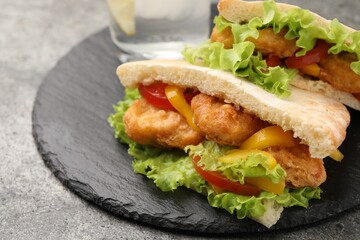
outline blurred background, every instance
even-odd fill
[[[195,237],[180,233],[165,231],[114,216],[81,199],[61,184],[44,164],[36,149],[32,136],[31,113],[37,90],[45,76],[65,54],[90,35],[108,27],[109,18],[105,0],[0,0],[0,145],[0,239],[191,239]],[[357,239],[360,235],[360,210],[357,208],[313,226],[261,235],[245,235],[240,237],[250,239],[295,239]],[[336,18],[352,27],[360,30],[360,2],[352,0],[324,0],[320,1],[308,0],[278,1],[293,3],[308,8],[328,18]],[[198,235],[198,240],[206,237]]]

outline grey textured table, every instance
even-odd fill
[[[58,181],[44,164],[36,149],[31,132],[31,113],[37,90],[47,72],[54,67],[58,60],[74,46],[89,35],[102,29],[107,25],[108,17],[104,0],[61,0],[34,0],[30,1],[16,0],[0,0],[0,150],[0,239],[193,239],[194,236],[157,229],[114,216],[83,200],[71,192]],[[240,237],[248,239],[358,239],[360,235],[360,207],[348,211],[333,218],[302,228],[264,234],[254,234]],[[328,18],[336,17],[341,21],[360,30],[360,1],[349,0],[325,1],[305,0],[297,4],[309,8]],[[206,237],[198,235],[198,240]],[[285,2],[298,2],[294,0]]]

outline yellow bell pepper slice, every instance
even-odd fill
[[[336,161],[341,162],[344,157],[344,156],[338,148],[337,150],[335,150],[331,155],[330,153],[329,157]]]
[[[311,64],[301,68],[300,70],[304,73],[311,76],[318,77],[320,74],[320,68],[318,64],[314,63],[312,64]]]
[[[253,150],[235,149],[237,150],[232,150],[228,152],[224,155],[219,158],[219,161],[225,163],[232,163],[236,161],[242,160],[246,160],[250,155],[255,154],[261,154],[265,156],[266,156],[268,163],[270,169],[272,169],[277,165],[277,161],[276,160],[270,153],[260,150],[252,149]]]
[[[271,192],[275,194],[282,194],[285,188],[285,179],[284,179],[278,183],[274,183],[270,180],[266,178],[258,177],[246,177],[245,180],[245,182],[253,185],[258,187],[259,188],[266,191]]]
[[[266,156],[268,163],[270,169],[272,169],[277,165],[277,161],[276,160],[270,153],[260,150],[246,150],[238,149],[236,150],[232,150],[223,156],[219,158],[219,161],[226,163],[232,163],[236,161],[242,160],[246,160],[249,155],[254,154],[262,154]],[[259,188],[259,189],[274,193],[275,194],[282,194],[285,188],[285,179],[282,180],[278,183],[274,183],[270,180],[266,178],[260,177],[246,177],[245,182],[253,185]]]
[[[284,132],[279,126],[271,126],[262,129],[255,133],[246,140],[240,145],[240,149],[262,149],[273,146],[290,147],[294,146],[295,145],[295,141],[293,137],[292,132],[288,131]]]
[[[193,113],[192,113],[190,105],[186,102],[186,100],[184,96],[184,89],[181,88],[176,86],[171,85],[167,85],[165,89],[165,93],[169,101],[172,105],[186,120],[193,130],[198,131],[199,131],[199,129],[193,120]]]

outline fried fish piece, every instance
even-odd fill
[[[290,39],[292,40],[285,39],[285,35],[288,29],[284,28],[278,33],[274,33],[272,28],[259,29],[259,35],[257,39],[250,37],[246,40],[255,43],[255,49],[260,52],[264,55],[274,55],[283,58],[292,56],[294,53],[300,49],[296,45],[296,39]],[[230,27],[226,28],[220,32],[219,32],[215,26],[211,35],[211,42],[222,42],[225,48],[231,48],[234,42],[234,38]]]
[[[214,141],[220,144],[239,146],[243,141],[262,128],[269,125],[268,123],[251,114],[245,113],[241,108],[237,109],[234,105],[225,103],[220,99],[200,93],[194,97],[191,102],[191,107],[195,124],[200,128],[201,132],[205,135],[208,140]]]
[[[227,49],[233,48],[232,47],[234,42],[234,38],[230,27],[228,27],[219,32],[216,27],[214,27],[211,33],[211,37],[210,38],[212,42],[220,42],[224,44],[224,48]]]
[[[326,181],[326,171],[324,165],[323,160],[318,158],[312,158],[309,153],[308,146],[301,144],[298,142],[292,147],[271,147],[263,149],[273,155],[277,161],[286,172],[287,174],[285,181],[287,186],[295,188],[300,188],[308,186],[313,187],[317,187],[321,184]]]
[[[285,38],[285,36],[288,30],[284,28],[278,33],[274,33],[273,28],[266,28],[259,30],[259,36],[257,39],[251,38],[246,39],[252,42],[255,44],[255,49],[260,52],[264,55],[273,55],[277,56],[281,58],[289,57],[295,54],[299,49],[296,45],[296,38],[289,40]]]
[[[144,99],[140,99],[133,102],[133,103],[126,112],[123,119],[125,126],[125,131],[128,136],[139,144],[156,146],[166,148],[178,148],[182,149],[186,146],[199,144],[204,138],[202,134],[192,129],[188,124],[184,117],[179,114],[178,112],[162,110],[154,107]]]
[[[344,52],[340,52],[338,55],[330,54],[325,58],[321,60],[319,64],[320,68],[320,73],[319,77],[320,79],[329,83],[336,88],[340,90],[352,93],[360,93],[360,75],[357,75],[350,67],[351,62],[357,61],[357,58],[355,54]]]

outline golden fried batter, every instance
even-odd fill
[[[156,108],[151,105],[144,99],[134,101],[125,114],[123,120],[124,121],[126,134],[132,139],[138,143],[146,145],[150,145],[167,148],[174,147],[182,149],[186,146],[199,144],[204,138],[202,134],[194,130],[189,126],[184,117],[181,116],[178,112],[172,111],[167,111]]]
[[[331,85],[340,90],[352,93],[360,93],[360,76],[353,72],[350,67],[351,62],[357,61],[357,58],[355,54],[344,52],[342,52],[336,55],[330,54],[325,58],[321,60],[319,64],[320,68],[320,73],[319,78],[324,81],[329,82]]]
[[[234,105],[225,103],[221,100],[204,94],[199,94],[193,98],[191,102],[191,108],[193,112],[194,120],[195,124],[199,127],[207,139],[214,141],[220,144],[238,146],[255,132],[268,125],[267,122],[265,122],[253,115],[245,113],[240,109],[237,110]]]
[[[216,27],[214,27],[211,34],[211,41],[214,42],[221,42],[224,44],[224,48],[228,49],[232,48],[234,41],[233,35],[230,27],[225,28],[223,31],[219,32]]]
[[[309,153],[308,146],[298,143],[293,147],[289,148],[274,147],[270,147],[264,150],[275,156],[274,157],[277,161],[286,172],[287,174],[286,181],[286,185],[292,187],[297,188],[306,187],[304,186],[317,187],[326,180],[326,173],[324,165],[322,159],[312,158]]]
[[[255,44],[255,50],[260,51],[263,55],[267,55],[271,54],[283,58],[292,56],[300,48],[296,46],[296,39],[289,40],[285,39],[285,34],[287,33],[287,29],[283,28],[279,33],[275,34],[272,28],[267,28],[259,30],[259,36],[257,39],[251,38],[247,39]]]
[[[272,28],[267,28],[259,30],[259,35],[257,39],[252,38],[248,38],[247,40],[253,42],[256,50],[261,52],[263,55],[267,55],[271,54],[277,56],[281,58],[293,56],[292,55],[300,48],[296,46],[296,39],[288,40],[284,37],[287,31],[284,27],[279,33],[275,34]],[[234,44],[234,39],[230,27],[227,28],[220,32],[219,32],[215,26],[211,35],[211,42],[220,42],[224,43],[224,48],[232,48],[233,42]]]

